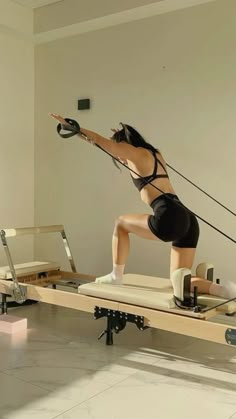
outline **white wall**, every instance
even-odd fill
[[[106,136],[110,135],[109,128],[117,126],[120,120],[138,128],[150,142],[159,147],[166,157],[167,161],[232,209],[236,209],[236,198],[234,192],[235,175],[236,89],[235,79],[236,59],[235,45],[236,31],[234,20],[236,5],[234,0],[219,1],[212,3],[42,45],[36,47],[36,224],[64,223],[68,234],[79,270],[97,275],[105,273],[111,268],[111,256],[110,243],[115,217],[122,213],[141,212],[151,212],[141,201],[125,170],[121,176],[109,158],[93,147],[74,139],[67,141],[59,139],[55,130],[56,124],[46,116],[50,110],[79,120],[82,126],[95,130]],[[235,246],[210,228],[201,223],[201,234],[196,263],[206,260],[212,261],[216,265],[217,275],[233,279],[235,270],[234,261]],[[168,275],[169,245],[132,238],[131,253],[127,267],[128,271],[157,275]],[[193,210],[232,236],[236,237],[235,219],[170,172],[172,181],[180,198]],[[92,109],[88,112],[77,112],[76,107],[78,97],[91,97]],[[37,254],[45,257],[58,258],[50,241],[43,246],[37,246]]]
[[[0,163],[0,194],[1,198],[0,215],[1,228],[34,225],[34,99],[34,55],[32,37],[32,26],[33,22],[32,11],[9,1],[1,0],[0,11],[0,53],[1,57],[0,72],[0,136],[1,140]],[[15,262],[21,262],[33,258],[33,249],[32,238],[21,240],[12,240],[11,244]],[[7,264],[2,248],[0,246],[0,265]]]

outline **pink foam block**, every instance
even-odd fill
[[[22,331],[27,329],[27,320],[26,318],[22,318],[10,315],[2,314],[4,315],[0,315],[0,332],[11,334],[14,334]]]

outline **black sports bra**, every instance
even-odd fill
[[[152,150],[150,150],[154,158],[155,163],[154,165],[154,169],[152,174],[148,176],[136,178],[134,178],[131,173],[131,175],[134,185],[136,186],[139,191],[140,191],[148,184],[158,178],[167,178],[169,177],[166,170],[164,166],[161,162],[157,157],[156,155],[156,151]],[[165,171],[166,174],[157,174],[158,167],[158,163],[160,164]]]

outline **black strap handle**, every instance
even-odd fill
[[[57,126],[57,131],[59,135],[63,138],[69,138],[74,136],[80,134],[80,126],[78,122],[74,120],[69,118],[65,118],[65,121],[69,123],[67,124],[63,124],[59,123]],[[62,133],[62,131],[68,131],[68,133]]]

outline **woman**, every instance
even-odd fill
[[[177,269],[184,268],[191,270],[199,237],[199,226],[196,218],[181,202],[174,191],[167,173],[165,160],[159,150],[147,142],[135,129],[128,125],[122,124],[122,130],[113,130],[114,134],[110,140],[94,132],[84,128],[80,129],[81,134],[87,137],[90,142],[97,145],[128,166],[132,170],[138,174],[134,176],[130,171],[132,180],[140,193],[141,200],[153,209],[153,214],[130,214],[120,216],[116,221],[112,240],[113,268],[112,272],[102,277],[97,278],[96,282],[102,284],[121,284],[126,262],[129,252],[130,240],[128,234],[132,233],[144,239],[168,242],[172,242],[170,262],[170,278]],[[199,293],[205,293],[228,298],[236,297],[236,284],[229,283],[226,287],[198,277],[192,277],[191,282],[192,289],[197,285]],[[64,118],[56,114],[49,114],[61,124],[68,125]],[[157,187],[151,186],[150,182]]]

